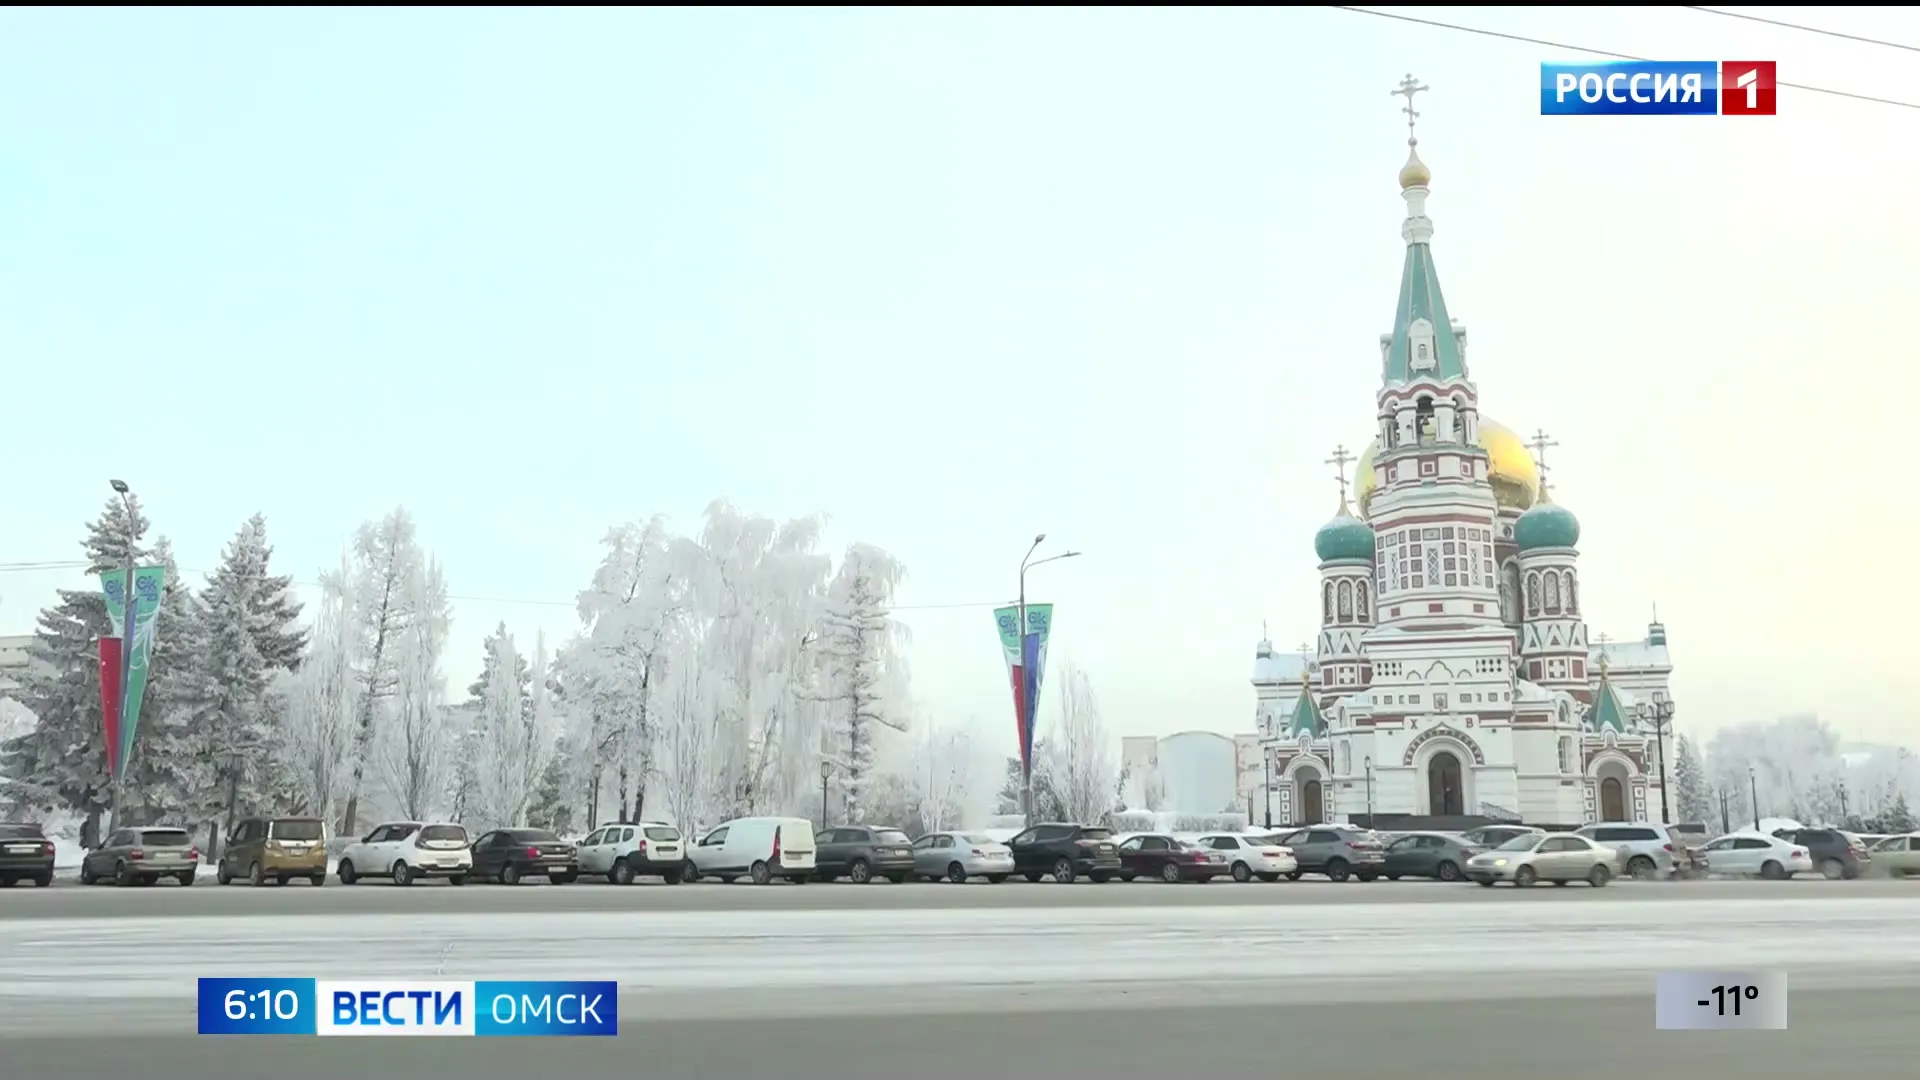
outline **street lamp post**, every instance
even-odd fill
[[[1374,828],[1373,777],[1373,767],[1371,757],[1367,756],[1364,760],[1363,767],[1365,775],[1368,824],[1369,829]]]
[[[132,742],[128,737],[127,720],[131,715],[132,673],[137,623],[137,602],[134,589],[136,570],[136,516],[131,500],[130,486],[122,480],[112,479],[109,486],[119,495],[126,514],[126,552],[123,603],[120,716],[116,731],[130,758]],[[118,747],[108,749],[109,760],[114,768],[110,778],[111,799],[108,832],[116,830],[121,821],[122,778],[130,762],[119,759]]]
[[[1644,724],[1650,724],[1656,732],[1661,798],[1662,824],[1671,824],[1666,757],[1666,738],[1676,706],[1669,698],[1650,702],[1642,702],[1635,706],[1635,716]]]
[[[1275,754],[1273,748],[1264,748],[1263,754],[1265,771],[1263,790],[1265,807],[1264,812],[1264,828],[1273,829],[1273,795]]]
[[[1750,797],[1754,819],[1754,828],[1757,833],[1760,827],[1760,814],[1757,796],[1757,782],[1755,769],[1753,765],[1749,765]]]
[[[1028,828],[1034,824],[1033,790],[1031,757],[1032,727],[1036,721],[1037,701],[1028,700],[1027,687],[1035,684],[1034,674],[1026,671],[1027,612],[1026,607],[1025,577],[1029,570],[1045,563],[1079,556],[1079,552],[1071,551],[1037,560],[1033,559],[1034,552],[1046,538],[1045,532],[1036,535],[1019,566],[1017,601],[1017,631],[1024,682],[1020,699],[1023,714],[1020,718],[1020,736],[1022,740],[1022,777],[1024,821]]]
[[[1848,795],[1844,778],[1838,783],[1838,794],[1842,812],[1839,824],[1841,828],[1847,828],[1850,820],[1848,809]]]
[[[824,758],[820,761],[819,768],[821,787],[821,827],[824,831],[828,826],[828,786],[831,775],[834,770],[833,762]]]

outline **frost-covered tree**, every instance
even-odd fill
[[[382,788],[402,814],[413,820],[423,820],[441,807],[456,752],[455,737],[450,730],[442,658],[453,614],[439,562],[427,558],[404,581],[403,605],[409,616],[398,626],[390,646],[394,660],[395,681],[390,720],[377,735],[374,745]]]
[[[274,718],[276,770],[272,788],[286,809],[330,818],[343,791],[350,789],[352,753],[360,716],[359,650],[362,644],[361,619],[355,608],[352,565],[344,556],[340,568],[322,575],[308,652],[297,670],[280,672],[273,680],[268,708]]]
[[[1698,750],[1689,736],[1680,735],[1675,759],[1672,780],[1674,787],[1675,810],[1680,823],[1706,822],[1717,820],[1717,810],[1711,798],[1708,783]]]
[[[1794,715],[1766,723],[1749,722],[1721,728],[1707,746],[1708,771],[1716,788],[1728,791],[1734,800],[1749,807],[1744,817],[1751,823],[1754,809],[1761,817],[1784,816],[1803,821],[1837,821],[1841,815],[1838,780],[1844,772],[1837,733],[1813,715]],[[1751,792],[1758,792],[1758,808],[1751,807]]]
[[[424,572],[426,557],[418,541],[416,524],[408,511],[399,507],[376,522],[362,523],[351,544],[352,569],[349,579],[358,636],[355,673],[358,695],[349,791],[341,825],[349,836],[357,831],[358,808],[369,769],[373,767],[376,733],[383,719],[390,715],[390,704],[400,682],[398,643],[417,613],[408,605],[409,583]]]
[[[474,787],[469,794],[470,825],[481,830],[521,825],[532,798],[537,772],[529,776],[529,748],[534,739],[530,668],[503,623],[484,641],[487,659],[477,690],[479,712],[475,726],[473,779]]]
[[[904,566],[885,552],[865,543],[849,547],[828,590],[816,646],[822,660],[823,677],[818,699],[824,706],[826,752],[837,762],[849,820],[863,820],[865,788],[873,770],[883,731],[905,731],[908,725],[900,697],[902,657],[897,646],[905,640],[905,628],[891,617],[892,599],[905,574]]]
[[[974,805],[979,770],[975,744],[969,731],[928,723],[918,743],[913,772],[919,800],[918,819],[928,831],[954,828],[964,825]]]
[[[1115,751],[1090,680],[1083,671],[1070,661],[1062,665],[1058,695],[1059,707],[1055,729],[1049,742],[1049,775],[1068,820],[1087,823],[1103,822],[1112,808],[1118,780]]]
[[[583,634],[568,666],[584,674],[595,773],[590,786],[599,791],[601,767],[610,764],[616,780],[621,818],[642,820],[647,784],[655,775],[659,737],[656,701],[671,652],[678,643],[673,636],[688,588],[687,575],[677,572],[673,561],[691,550],[675,543],[663,517],[655,516],[647,521],[616,526],[603,538],[604,556],[588,588],[578,595],[577,607]]]
[[[0,769],[9,780],[8,799],[18,805],[80,813],[88,820],[85,832],[90,840],[110,802],[99,689],[98,638],[111,632],[103,596],[97,584],[82,590],[59,590],[56,605],[40,611],[26,669],[19,677],[18,701],[36,719],[31,730],[0,745]],[[136,497],[131,500],[132,516],[116,497],[89,526],[82,544],[89,577],[126,566],[130,540],[137,560],[144,561],[150,553],[140,545],[149,525]]]

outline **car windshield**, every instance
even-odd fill
[[[141,842],[146,845],[160,847],[185,847],[190,845],[190,838],[186,831],[178,829],[146,829],[141,834]]]
[[[44,837],[41,827],[37,825],[9,824],[0,825],[0,839],[40,839]]]
[[[664,826],[649,826],[644,828],[644,833],[647,839],[655,841],[670,841],[680,839],[680,835],[675,828]]]
[[[961,834],[957,838],[964,843],[975,845],[996,845],[1002,843],[985,834],[977,833]]]
[[[323,837],[323,823],[312,819],[287,819],[274,821],[271,826],[271,835],[274,839],[293,841],[320,841]]]
[[[894,844],[911,844],[911,839],[903,832],[896,829],[876,829],[874,833],[874,842]]]
[[[464,843],[468,840],[467,834],[463,827],[456,825],[429,825],[419,830],[418,839],[422,841],[450,841]]]
[[[542,829],[518,829],[509,831],[509,835],[516,841],[537,843],[546,842],[555,842],[559,840],[558,836],[551,831]]]
[[[1109,829],[1102,827],[1087,827],[1080,830],[1080,839],[1099,841],[1111,840],[1113,835]]]
[[[1495,850],[1516,852],[1521,851],[1532,851],[1541,841],[1544,837],[1539,834],[1524,834],[1506,841],[1498,846]]]

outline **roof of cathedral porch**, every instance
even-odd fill
[[[1290,735],[1296,736],[1303,732],[1316,737],[1325,733],[1327,725],[1324,714],[1316,702],[1308,682],[1308,675],[1303,671],[1300,677],[1301,692],[1296,700],[1288,730]]]
[[[1594,704],[1588,715],[1588,726],[1597,732],[1610,728],[1622,734],[1630,732],[1632,716],[1631,705],[1613,685],[1603,657],[1600,667],[1600,680],[1595,692]]]

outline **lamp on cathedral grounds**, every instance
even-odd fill
[[[1754,818],[1754,828],[1757,833],[1760,828],[1760,812],[1757,797],[1757,780],[1755,768],[1751,763],[1748,767],[1750,787],[1750,797]]]
[[[1661,794],[1662,824],[1672,824],[1669,809],[1666,751],[1666,739],[1675,708],[1674,704],[1669,698],[1648,702],[1644,701],[1637,704],[1634,710],[1636,718],[1643,724],[1652,726],[1656,734]]]
[[[834,770],[833,762],[823,757],[820,762],[819,769],[821,784],[821,827],[824,831],[828,826],[828,787],[830,778]]]
[[[1369,829],[1374,828],[1373,781],[1373,765],[1371,755],[1364,758],[1363,767],[1365,775],[1367,816]]]

